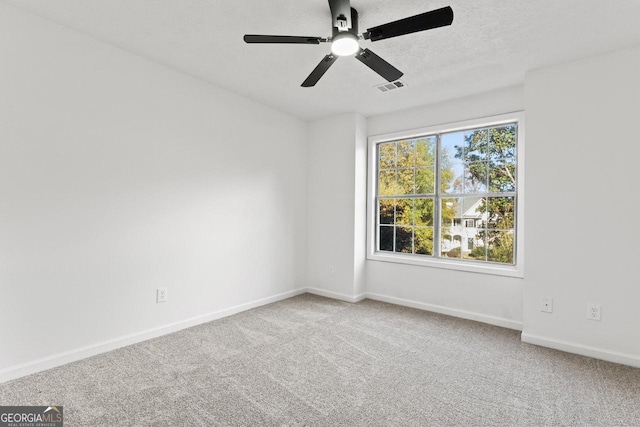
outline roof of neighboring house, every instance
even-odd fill
[[[483,199],[480,197],[471,197],[469,198],[461,198],[461,203],[458,203],[456,211],[455,218],[470,219],[476,219],[481,218],[484,212],[479,212],[478,209],[481,204]]]

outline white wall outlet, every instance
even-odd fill
[[[157,288],[157,303],[162,303],[167,302],[168,296],[168,289],[167,287],[163,287],[161,288]]]
[[[587,306],[587,312],[586,316],[588,320],[600,321],[601,319],[601,305],[599,304],[588,303]]]
[[[335,276],[335,270],[333,266],[329,266],[328,269],[328,274],[331,276]]]
[[[541,310],[542,312],[551,313],[553,312],[553,299],[551,298],[543,298],[542,301]]]

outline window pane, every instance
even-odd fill
[[[447,199],[442,199],[441,208],[441,240],[440,238],[441,253],[443,257],[456,257],[456,240],[454,240],[455,235],[460,236],[460,223],[459,225],[461,206],[460,199],[449,198]],[[459,257],[459,250],[458,248],[457,256]]]
[[[459,215],[461,215],[461,219],[466,220],[466,219],[481,220],[486,209],[485,206],[485,200],[480,197],[465,197],[467,198],[458,199],[462,203],[460,207]]]
[[[394,224],[394,199],[380,199],[379,202],[379,224]]]
[[[379,251],[393,251],[394,233],[394,226],[379,226]]]
[[[397,179],[396,194],[401,195],[410,195],[415,193],[414,178],[414,168],[408,169],[399,169],[397,172]]]
[[[469,241],[469,246],[470,250],[465,256],[466,259],[481,261],[486,261],[486,249],[483,238],[485,234],[486,234],[484,230],[479,230],[477,239],[473,240],[473,242]]]
[[[516,190],[516,170],[515,159],[501,159],[489,163],[489,191],[494,192],[512,192]]]
[[[464,135],[464,158],[467,163],[486,160],[487,156],[488,136],[488,130],[484,129],[485,130],[479,130],[467,132]]]
[[[517,129],[515,124],[493,128],[489,130],[489,142],[488,153],[490,159],[515,159],[516,155],[516,141]]]
[[[476,226],[476,220],[474,219],[467,218],[463,220],[461,230],[460,251],[463,259],[471,259],[471,254],[474,249],[479,245],[480,235],[479,230]]]
[[[395,252],[409,253],[413,253],[412,242],[412,227],[396,227],[396,241]]]
[[[428,199],[415,199],[414,218],[414,222],[416,226],[433,226],[434,200],[430,198]]]
[[[402,225],[406,225],[413,226],[413,199],[396,199],[396,224]]]
[[[396,142],[391,142],[389,143],[378,144],[379,150],[379,169],[390,169],[396,167]]]
[[[414,241],[415,245],[415,253],[425,255],[433,255],[433,242],[434,232],[433,228],[423,228],[415,227],[415,237]]]
[[[396,195],[396,173],[394,170],[386,171],[383,170],[379,172],[378,194],[383,196]]]
[[[472,193],[487,192],[487,164],[484,162],[475,162],[473,163],[468,163],[468,166],[465,172],[465,193]]]
[[[416,194],[435,194],[435,166],[429,167],[423,167],[415,169],[416,189]]]
[[[435,163],[436,137],[432,136],[433,137],[421,138],[416,141],[416,167],[432,167]]]
[[[441,252],[443,257],[448,258],[454,258],[461,259],[461,243],[462,237],[458,230],[455,234],[451,234],[447,236],[443,235],[441,239]]]
[[[440,155],[440,159],[443,164],[457,160],[458,161],[463,161],[464,133],[462,132],[457,132],[453,133],[443,134],[441,137],[441,142],[440,146],[441,150]]]
[[[514,244],[515,242],[513,230],[489,230],[487,239],[488,243],[487,258],[488,261],[512,264],[514,263]]]
[[[415,166],[415,151],[413,139],[408,141],[399,141],[397,144],[397,168],[411,168]]]
[[[515,224],[515,218],[514,214],[515,208],[515,197],[492,197],[487,199],[487,219],[488,223],[487,227],[491,229],[497,229],[508,230],[514,228]]]
[[[478,227],[482,225],[484,216],[484,199],[477,197],[464,197],[456,200],[456,209],[454,213],[453,223],[453,227],[450,227],[449,232],[451,243],[451,249],[446,256],[457,258],[469,259],[471,252],[477,244],[476,242],[480,239]]]
[[[464,173],[464,163],[455,161],[457,162],[450,162],[447,164],[442,164],[441,177],[441,191],[446,194],[458,194],[463,193]]]
[[[443,228],[450,227],[454,225],[454,219],[460,216],[458,212],[460,211],[458,199],[451,198],[447,199],[443,199],[441,206],[441,224]]]

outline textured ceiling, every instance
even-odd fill
[[[314,88],[300,88],[301,83],[330,49],[330,45],[248,45],[241,40],[244,33],[314,36],[327,37],[331,32],[331,19],[327,0],[0,0],[170,67],[307,120],[353,111],[371,115],[436,102],[523,83],[525,71],[640,44],[640,0],[449,0],[351,0],[360,15],[360,30],[448,5],[454,9],[455,18],[452,26],[375,42],[363,41],[361,45],[369,48],[405,73],[402,79],[408,87],[383,94],[374,87],[386,81],[353,58],[340,58]]]

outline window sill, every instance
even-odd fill
[[[522,269],[517,266],[512,266],[496,264],[483,264],[471,262],[459,261],[451,259],[436,259],[406,254],[400,255],[390,253],[378,252],[368,254],[367,259],[373,261],[378,261],[427,267],[444,269],[456,271],[519,278],[525,278]]]

